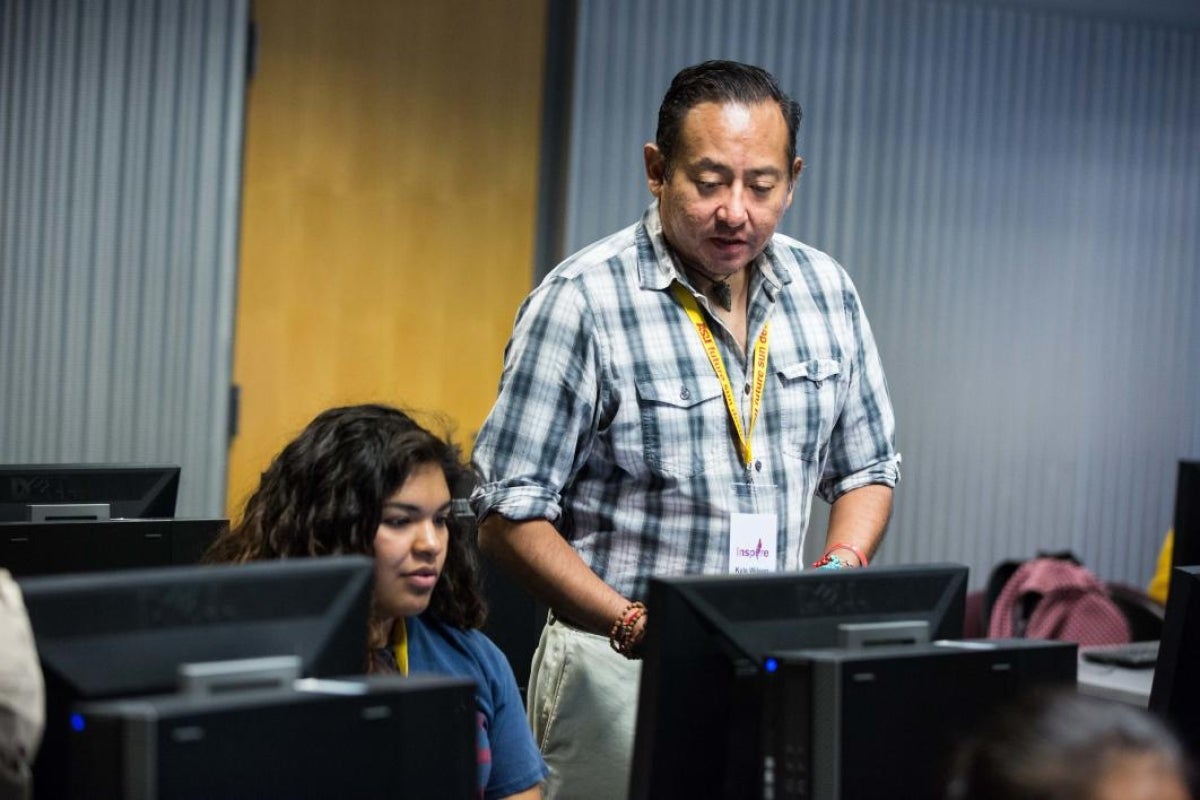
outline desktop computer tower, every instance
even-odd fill
[[[300,681],[295,688],[254,689],[207,695],[164,695],[97,702],[78,706],[70,752],[71,796],[77,798],[280,798],[395,797],[453,800],[477,797],[476,718],[473,683],[465,679],[429,676],[372,676],[341,681]]]
[[[762,797],[775,799],[864,800],[902,797],[918,800],[943,797],[945,777],[955,749],[986,715],[1009,699],[1037,685],[1075,685],[1078,647],[1073,643],[1032,640],[965,640],[928,644],[779,652],[772,654],[762,680]]]

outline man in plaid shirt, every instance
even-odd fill
[[[883,536],[899,471],[892,410],[873,336],[852,281],[830,256],[774,231],[789,205],[803,162],[795,155],[800,108],[763,69],[733,62],[705,62],[677,74],[660,107],[656,141],[643,147],[647,181],[654,200],[639,222],[580,251],[559,265],[522,304],[506,354],[498,399],[478,436],[473,456],[483,481],[472,497],[482,546],[554,610],[535,655],[528,699],[530,720],[552,774],[545,789],[550,797],[622,798],[627,793],[640,664],[635,658],[652,610],[641,605],[650,575],[798,570],[813,494],[832,504],[823,567],[862,567]]]

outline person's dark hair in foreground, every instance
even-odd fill
[[[1062,690],[1033,692],[1001,710],[960,753],[947,792],[947,800],[1188,800],[1186,761],[1180,746],[1162,722],[1145,711],[1123,704]]]
[[[316,417],[271,463],[248,502],[242,522],[215,542],[206,560],[228,562],[351,554],[369,554],[374,562],[374,581],[364,670],[407,674],[411,671],[467,677],[474,681],[477,718],[478,785],[481,798],[535,800],[548,770],[536,748],[511,667],[502,652],[478,629],[487,613],[480,589],[476,548],[469,531],[455,522],[450,488],[467,474],[454,446],[427,431],[402,411],[378,404],[329,409]]]

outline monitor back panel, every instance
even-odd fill
[[[198,563],[208,547],[228,525],[227,519],[124,519],[118,520],[54,522],[16,522],[0,523],[0,565],[19,577],[27,576],[192,564]]]
[[[779,653],[779,667],[764,680],[764,755],[774,770],[765,776],[777,799],[868,800],[899,797],[941,798],[953,750],[991,711],[1032,687],[1051,685],[1074,686],[1076,675],[1077,647],[1072,643],[1031,640],[998,640],[979,644],[925,645],[871,649],[840,649]]]
[[[463,800],[477,797],[476,728],[473,683],[458,678],[381,676],[364,679],[365,693],[301,693],[290,689],[264,690],[208,697],[164,696],[82,705],[82,721],[71,742],[71,798],[243,798],[394,797]]]

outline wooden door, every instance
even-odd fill
[[[241,389],[240,429],[230,453],[228,507],[234,517],[274,454],[318,412],[330,406],[375,400],[447,416],[465,447],[494,401],[502,355],[518,304],[531,286],[546,0],[344,0],[260,0],[254,5],[259,37],[257,72],[249,87],[234,374]]]

